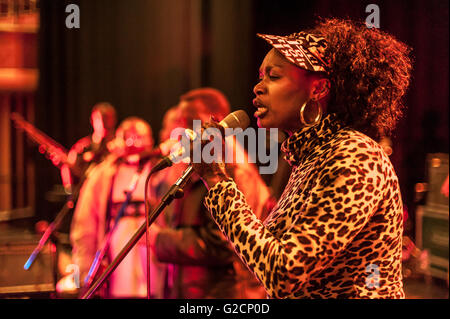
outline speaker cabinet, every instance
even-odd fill
[[[425,205],[418,206],[416,212],[416,238],[417,246],[421,249],[429,251],[431,273],[434,277],[444,279],[448,281],[449,271],[449,203],[448,198],[441,193],[441,188],[449,173],[448,158],[448,154],[438,153],[427,155],[428,179],[427,177],[428,189]]]
[[[428,250],[430,258],[430,267],[431,275],[437,278],[448,280],[449,272],[449,217],[448,210],[440,210],[435,207],[437,206],[418,206],[416,213],[416,241],[419,248],[424,250]]]
[[[55,283],[56,279],[55,272],[55,259],[56,257],[54,245],[48,242],[34,261],[29,270],[24,270],[24,265],[37,245],[40,238],[32,234],[26,233],[18,233],[4,232],[0,238],[0,298],[48,297],[55,292]]]

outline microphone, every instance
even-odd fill
[[[238,110],[227,115],[223,120],[218,123],[224,128],[240,128],[245,129],[250,125],[250,120],[248,116],[244,110]],[[178,141],[172,149],[175,148],[175,151],[168,155],[163,157],[152,169],[150,173],[151,174],[166,168],[172,166],[175,160],[175,159],[179,158],[184,155],[185,151],[184,147]],[[196,138],[196,134],[192,130],[186,129],[186,134],[192,141]],[[189,154],[185,154],[186,156]]]
[[[126,162],[130,164],[138,164],[141,166],[151,159],[162,156],[162,152],[159,148],[155,148],[155,149],[144,151],[140,153],[125,155],[120,156],[116,158],[116,163],[121,163]]]

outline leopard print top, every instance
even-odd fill
[[[378,144],[364,134],[344,126],[331,113],[315,127],[302,129],[287,139],[282,146],[286,158],[293,167],[289,181],[280,199],[265,221],[261,222],[253,214],[243,195],[237,188],[233,180],[219,182],[210,189],[204,202],[221,230],[232,244],[236,252],[263,285],[269,298],[404,298],[401,268],[401,254],[403,226],[401,197],[398,181],[391,162]]]

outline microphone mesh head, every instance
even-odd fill
[[[220,123],[223,127],[228,128],[242,128],[244,131],[250,124],[250,119],[245,111],[241,110],[237,110],[237,111],[231,113],[224,118]]]

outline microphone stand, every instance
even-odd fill
[[[63,207],[58,213],[54,220],[47,228],[39,241],[38,245],[37,245],[24,265],[24,270],[29,270],[34,261],[40,252],[44,247],[47,241],[51,235],[59,226],[67,214],[74,206],[79,194],[79,192],[84,182],[87,177],[87,174],[84,174],[80,181],[69,196],[69,198]]]
[[[146,230],[156,219],[165,208],[176,198],[181,198],[184,194],[183,187],[184,187],[194,171],[190,165],[183,173],[181,177],[175,182],[164,196],[159,204],[152,212],[144,223],[140,227],[133,236],[118,254],[116,257],[96,282],[94,282],[87,292],[86,291],[80,299],[90,299],[93,294],[100,288],[129,252],[137,243],[144,234]]]
[[[144,166],[144,163],[141,163],[138,169],[134,175],[130,184],[129,188],[125,192],[126,198],[121,207],[114,220],[113,228],[109,231],[104,241],[103,247],[96,252],[94,260],[87,275],[85,279],[85,286],[88,287],[90,286],[98,271],[100,264],[104,257],[109,246],[113,233],[117,226],[118,222],[123,215],[131,199],[131,197],[137,186],[139,178]]]

